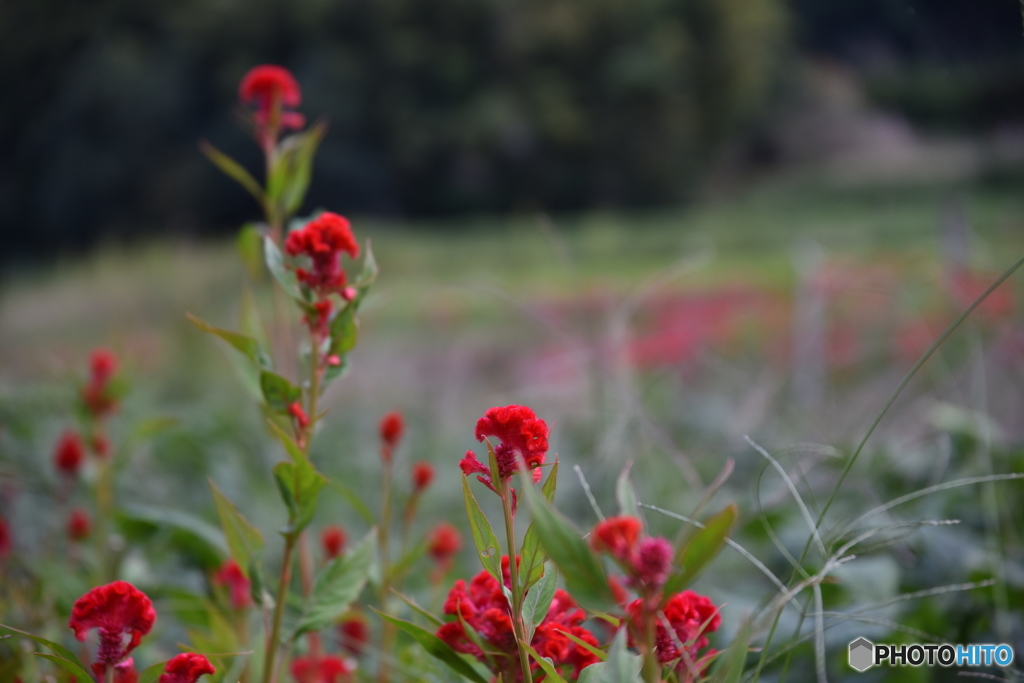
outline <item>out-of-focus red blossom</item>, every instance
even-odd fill
[[[333,655],[325,655],[318,658],[310,657],[295,657],[291,664],[291,673],[297,683],[341,683],[349,679],[349,675],[356,669],[352,662]]]
[[[459,620],[444,624],[437,630],[437,636],[458,652],[472,655],[482,662],[488,663],[488,657],[467,633],[463,624],[472,628],[486,644],[495,667],[493,673],[502,674],[509,683],[522,680],[514,632],[507,601],[497,580],[484,569],[467,584],[464,580],[457,580],[444,603],[444,614],[461,616]],[[557,668],[572,667],[574,679],[583,668],[598,661],[596,656],[566,637],[568,633],[597,648],[598,642],[591,632],[581,626],[586,617],[585,613],[565,591],[557,590],[545,619],[536,629],[531,644],[542,656],[550,657]],[[504,566],[508,566],[508,559],[504,557]]]
[[[114,672],[114,683],[138,683],[139,675],[134,666],[134,661],[132,657],[129,657],[113,666]]]
[[[239,85],[239,99],[244,103],[256,103],[255,119],[261,143],[265,145],[276,140],[276,128],[301,129],[305,122],[305,117],[300,113],[283,109],[298,107],[301,103],[301,92],[297,82],[288,70],[276,65],[259,65],[246,73]],[[278,121],[273,120],[275,115],[280,117]]]
[[[976,300],[997,279],[999,275],[974,272],[964,268],[954,270],[947,274],[947,289],[955,304],[961,309],[966,308]],[[991,320],[996,320],[1004,318],[1012,314],[1015,304],[1011,288],[1004,284],[992,292],[979,306],[976,312],[982,317]]]
[[[227,559],[214,575],[214,583],[228,588],[231,604],[234,609],[244,609],[251,606],[251,582],[245,575],[238,563],[232,559]]]
[[[312,260],[312,269],[296,268],[297,279],[322,297],[332,293],[339,293],[347,284],[346,274],[340,264],[340,257],[343,251],[353,259],[359,256],[359,248],[347,219],[335,213],[325,211],[302,228],[289,233],[285,242],[285,250],[291,257],[306,256]]]
[[[345,650],[354,656],[361,656],[369,639],[369,627],[365,616],[359,612],[355,612],[342,620],[338,626],[341,645]]]
[[[62,473],[68,476],[75,476],[80,468],[84,459],[85,449],[80,435],[72,430],[68,430],[62,434],[54,451],[54,462],[57,469]]]
[[[427,550],[433,559],[439,563],[447,563],[451,561],[452,557],[458,553],[462,545],[461,535],[457,528],[446,522],[441,522],[433,529],[428,537],[428,545]]]
[[[381,420],[379,427],[382,444],[389,449],[396,448],[403,435],[405,427],[402,413],[398,411],[393,411],[386,414]]]
[[[709,644],[706,634],[716,631],[720,624],[720,616],[716,607],[709,598],[690,591],[684,591],[669,598],[662,608],[663,619],[658,620],[656,628],[656,645],[659,662],[664,665],[680,658],[677,668],[685,671],[687,667],[686,658],[682,656],[684,650],[692,662],[698,662],[701,656],[698,652]],[[643,640],[643,626],[647,612],[642,600],[637,599],[627,607],[630,645]],[[671,628],[671,633],[665,626],[666,621]],[[704,658],[712,652],[703,653]]]
[[[424,491],[430,485],[434,478],[435,474],[433,466],[425,462],[416,462],[412,468],[412,479],[414,491],[418,493]]]
[[[110,440],[104,435],[96,432],[90,439],[90,446],[94,453],[100,458],[104,458],[110,454],[111,448]]]
[[[659,590],[664,585],[668,578],[674,552],[672,545],[666,539],[659,537],[644,538],[639,544],[634,561],[634,567],[637,581],[648,590]]]
[[[338,557],[344,550],[347,539],[347,535],[343,528],[336,525],[325,527],[321,535],[321,542],[325,556],[330,559]]]
[[[296,426],[300,429],[305,429],[309,424],[309,418],[308,416],[299,402],[293,402],[288,407],[288,412],[292,417]]]
[[[79,509],[73,509],[69,516],[67,529],[69,537],[73,540],[78,541],[83,540],[89,537],[91,530],[91,522],[89,516],[83,511]]]
[[[0,561],[11,551],[12,543],[9,524],[5,518],[0,517]]]
[[[139,643],[142,637],[150,632],[156,620],[156,613],[149,598],[130,583],[122,580],[94,588],[75,601],[69,623],[79,641],[84,641],[88,632],[94,628],[99,630],[99,648],[92,668],[97,677],[102,678],[107,668],[124,660]]]
[[[625,562],[630,562],[637,545],[642,527],[640,520],[631,516],[617,516],[608,518],[595,526],[590,537],[591,546],[598,552],[604,551]]]
[[[196,683],[201,676],[205,674],[213,675],[216,669],[205,656],[195,653],[180,653],[168,661],[157,683]]]
[[[117,407],[117,400],[110,392],[110,381],[117,370],[117,360],[113,353],[105,349],[96,349],[90,356],[90,379],[82,389],[82,399],[86,407],[92,414],[94,418],[99,419],[113,412]]]

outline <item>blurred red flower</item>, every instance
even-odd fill
[[[322,297],[343,290],[347,282],[346,274],[340,264],[340,256],[344,252],[354,259],[359,256],[359,248],[347,219],[333,212],[324,212],[301,228],[288,233],[285,243],[285,250],[291,257],[306,256],[312,260],[312,271],[297,267],[296,274],[298,280]]]
[[[365,617],[360,612],[355,612],[341,621],[338,626],[341,643],[342,647],[351,654],[355,656],[360,656],[363,652],[365,646],[369,639],[369,628]]]
[[[343,528],[336,525],[325,527],[321,535],[321,543],[326,557],[332,559],[339,556],[344,550],[347,539],[347,535]]]
[[[634,552],[642,529],[642,525],[639,519],[629,516],[617,516],[608,518],[595,526],[590,537],[590,542],[595,551],[604,551],[625,562],[630,562]]]
[[[69,516],[67,529],[69,537],[73,540],[78,541],[83,540],[89,537],[91,530],[91,521],[87,513],[79,509],[73,509]]]
[[[296,657],[292,660],[291,673],[297,683],[340,683],[348,679],[349,675],[355,670],[355,665],[351,662],[333,655],[325,655],[318,658],[310,657]]]
[[[54,464],[60,472],[68,476],[75,476],[80,468],[84,458],[84,445],[80,436],[76,431],[68,430],[63,433],[54,451]]]
[[[157,683],[195,683],[202,675],[207,674],[211,675],[215,673],[215,668],[204,655],[193,653],[181,653],[169,660],[165,665],[164,672],[159,678]]]
[[[690,591],[685,591],[674,595],[665,603],[661,611],[665,618],[657,621],[656,644],[659,662],[665,664],[681,658],[678,668],[685,670],[687,658],[692,662],[697,662],[699,658],[698,651],[708,645],[706,634],[716,631],[721,621],[718,609],[709,598]],[[630,645],[642,637],[645,609],[642,600],[637,599],[628,606]],[[671,633],[665,626],[665,621],[671,628]],[[685,651],[688,657],[682,657]]]
[[[434,560],[440,563],[445,563],[450,561],[452,557],[458,553],[462,544],[461,535],[457,528],[446,522],[440,522],[431,532],[428,537],[428,552]]]
[[[245,609],[251,605],[251,583],[235,560],[229,559],[223,563],[214,576],[214,581],[217,585],[226,586],[229,590],[231,604],[234,609]]]
[[[253,68],[245,74],[239,85],[239,99],[244,103],[256,103],[255,120],[262,145],[276,140],[276,130],[282,128],[298,130],[305,124],[305,117],[300,113],[284,109],[298,107],[301,103],[301,92],[297,82],[291,73],[285,68],[274,65],[261,65]]]
[[[421,492],[430,485],[434,478],[435,472],[433,467],[429,463],[423,462],[416,462],[412,468],[412,478],[414,491]]]
[[[392,449],[396,447],[404,434],[404,419],[402,413],[398,411],[392,411],[385,415],[382,419],[379,427],[381,440],[385,447]]]

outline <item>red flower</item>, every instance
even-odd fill
[[[98,349],[92,352],[90,359],[90,379],[82,389],[82,398],[88,410],[98,419],[114,411],[117,406],[117,400],[109,391],[110,381],[117,370],[117,361],[113,353],[105,349]]]
[[[330,212],[324,212],[301,228],[289,233],[285,242],[285,250],[291,257],[306,256],[312,260],[312,270],[308,271],[303,268],[296,268],[296,276],[301,283],[323,296],[343,290],[347,282],[345,271],[340,267],[340,257],[342,252],[348,253],[352,259],[359,257],[359,246],[351,230],[349,221],[340,215]]]
[[[9,525],[6,519],[0,517],[0,561],[11,551],[12,542]]]
[[[423,462],[418,462],[413,465],[412,470],[412,478],[414,491],[418,493],[426,489],[431,483],[435,474],[434,468],[429,463]]]
[[[699,658],[698,651],[709,645],[706,634],[716,631],[720,624],[720,616],[717,609],[710,599],[690,591],[686,591],[674,595],[667,601],[661,611],[665,620],[659,619],[656,628],[656,645],[659,662],[665,664],[681,658],[678,668],[687,669],[686,657],[682,657],[685,650],[691,662],[697,662]],[[637,599],[627,607],[629,622],[631,646],[643,631],[643,623],[646,611],[642,600]],[[664,621],[669,623],[672,632],[665,628]]]
[[[288,412],[292,417],[296,426],[301,430],[304,430],[309,424],[309,418],[308,416],[299,402],[293,402],[288,407]]]
[[[297,683],[339,683],[348,679],[349,675],[356,669],[352,662],[330,655],[325,655],[319,658],[307,657],[297,657],[292,660],[291,672]]]
[[[499,439],[501,443],[495,448],[500,476],[505,479],[511,476],[518,468],[515,456],[517,452],[528,468],[536,468],[543,464],[548,447],[548,427],[544,421],[537,418],[533,410],[524,406],[510,405],[503,407],[495,407],[488,409],[483,417],[478,420],[475,431],[476,440],[483,442],[488,435]]]
[[[91,530],[91,523],[90,519],[86,513],[79,509],[74,509],[70,514],[68,522],[68,534],[71,539],[76,541],[83,540],[89,537]]]
[[[102,458],[104,458],[110,454],[111,447],[110,440],[105,435],[97,433],[93,435],[90,441],[91,448],[96,455]]]
[[[291,108],[298,107],[301,103],[301,94],[298,84],[290,72],[282,67],[273,65],[262,65],[253,68],[244,76],[239,86],[239,99],[244,103],[256,103],[255,119],[259,140],[264,146],[273,145],[276,141],[277,133],[280,128],[301,129],[305,122],[304,116],[297,112],[283,110],[286,107]]]
[[[54,452],[54,461],[57,468],[60,472],[68,476],[76,476],[84,458],[84,445],[81,438],[75,431],[67,430],[60,438]]]
[[[634,569],[637,581],[649,590],[660,590],[668,578],[671,568],[674,551],[672,546],[666,539],[659,537],[643,539],[639,544],[634,562]]]
[[[459,552],[462,544],[460,532],[452,525],[446,522],[441,522],[433,529],[428,538],[428,552],[434,560],[440,563],[448,563],[453,556]]]
[[[398,411],[392,411],[384,416],[380,423],[380,437],[383,444],[387,449],[391,449],[396,448],[404,433],[404,419],[402,413]]]
[[[115,355],[107,349],[100,348],[95,350],[91,353],[90,360],[90,380],[93,384],[100,385],[104,385],[110,380],[117,370],[117,360]]]
[[[232,606],[235,609],[245,609],[251,605],[251,582],[245,575],[238,563],[232,559],[228,559],[221,566],[213,577],[215,584],[228,587]]]
[[[595,526],[590,537],[590,542],[595,551],[606,551],[621,561],[630,563],[642,528],[640,520],[630,516],[617,516],[608,518]]]
[[[326,527],[322,532],[321,539],[321,543],[325,554],[327,558],[332,559],[338,557],[344,550],[347,539],[346,533],[342,527],[334,525]]]
[[[475,576],[468,585],[462,580],[457,581],[448,595],[444,607],[445,614],[458,615],[461,619],[441,625],[436,635],[458,652],[470,654],[482,662],[493,662],[495,674],[502,673],[509,683],[522,680],[513,628],[507,601],[496,579],[485,570]],[[544,620],[536,629],[531,645],[543,655],[551,658],[557,668],[572,666],[575,677],[582,668],[598,661],[596,657],[563,634],[569,633],[596,647],[599,643],[592,634],[581,626],[587,615],[565,591],[557,590]],[[465,630],[470,627],[487,646],[490,657],[486,655]]]
[[[98,677],[105,675],[107,666],[115,665],[125,659],[139,643],[142,637],[150,632],[156,619],[156,613],[149,598],[131,584],[123,581],[115,582],[94,588],[82,596],[75,602],[69,622],[69,627],[74,630],[76,639],[84,642],[87,632],[94,628],[99,629],[99,646],[93,670]]]
[[[351,654],[355,656],[359,656],[363,653],[365,646],[369,639],[369,628],[365,617],[360,612],[356,612],[341,621],[338,628],[342,647]]]
[[[203,674],[215,674],[215,668],[204,655],[194,653],[180,653],[166,663],[164,671],[156,683],[195,683]]]

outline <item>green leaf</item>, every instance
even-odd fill
[[[259,531],[238,511],[236,507],[218,488],[211,479],[208,479],[229,551],[232,558],[236,561],[243,572],[247,571],[251,561],[259,556],[263,548],[263,538]]]
[[[49,655],[41,654],[39,656],[55,661],[58,665],[76,675],[84,675],[83,681],[88,681],[92,680],[90,674],[86,673],[88,667],[79,660],[70,650],[59,644],[28,632],[5,625],[0,624],[0,628],[30,639],[52,650],[57,653],[58,657],[54,658]],[[82,673],[78,673],[66,665],[78,668]],[[59,659],[67,664],[56,661]]]
[[[565,578],[567,591],[586,607],[601,610],[615,606],[603,566],[571,522],[558,512],[531,485],[525,484],[523,488],[540,544],[548,555],[558,566]]]
[[[288,294],[299,301],[303,300],[298,281],[294,273],[285,265],[284,256],[277,245],[268,234],[264,239],[264,258],[268,269],[275,279]]]
[[[290,405],[300,400],[302,391],[287,379],[267,370],[260,372],[260,384],[262,393],[267,404],[272,410],[281,413],[287,413]]]
[[[165,669],[167,662],[159,662],[148,667],[141,672],[139,674],[137,683],[153,683],[161,676]]]
[[[320,492],[327,483],[327,479],[315,469],[305,452],[297,446],[293,439],[272,420],[268,422],[271,431],[284,447],[292,462],[281,462],[274,467],[273,472],[280,493],[289,511],[290,527],[287,533],[296,533],[302,530],[312,521]]]
[[[263,206],[264,200],[263,189],[247,170],[238,163],[205,140],[200,143],[200,150],[223,172],[241,185]]]
[[[374,256],[372,248],[371,241],[367,239],[364,253],[363,264],[360,272],[355,281],[355,287],[363,293],[375,281],[379,274],[379,268]]]
[[[522,606],[522,621],[527,625],[528,633],[527,641],[532,641],[532,637],[535,627],[543,621],[550,609],[556,588],[557,580],[557,572],[554,567],[549,567],[542,577],[525,595]]]
[[[320,630],[337,620],[350,606],[362,591],[369,577],[370,568],[376,555],[377,549],[376,541],[377,533],[376,529],[372,529],[351,551],[332,560],[317,576],[311,592],[305,603],[293,637],[306,632]]]
[[[720,512],[705,521],[705,527],[698,530],[676,549],[675,563],[679,570],[670,577],[664,589],[664,595],[670,595],[681,590],[692,582],[708,562],[710,562],[721,549],[730,533],[738,517],[738,507],[731,503]]]
[[[501,567],[501,549],[489,521],[482,511],[469,485],[468,478],[463,476],[463,485],[464,501],[468,516],[473,539],[481,562],[485,569],[501,583],[503,581]]]
[[[235,241],[236,248],[250,278],[255,281],[261,280],[264,274],[262,249],[263,233],[257,225],[252,223],[247,223],[240,229]]]
[[[624,467],[617,480],[616,491],[617,500],[619,507],[620,515],[642,519],[640,513],[637,494],[629,476],[632,465],[631,461]]]
[[[266,369],[272,366],[270,357],[255,339],[240,333],[213,326],[187,312],[187,317],[197,328],[220,338],[248,358],[260,368]]]
[[[453,650],[450,646],[435,635],[410,622],[393,617],[377,611],[381,618],[391,623],[410,636],[415,640],[431,655],[445,664],[456,673],[476,683],[487,683],[489,676],[481,675],[477,668]]]
[[[279,147],[275,165],[268,183],[268,198],[283,210],[284,215],[291,215],[300,208],[309,186],[312,173],[312,162],[317,148],[326,133],[326,124],[319,122],[307,131],[284,138]]]
[[[88,681],[92,679],[84,668],[74,662],[63,657],[44,653],[34,653],[39,657],[53,662],[66,671],[77,677],[82,677],[83,680]]]
[[[739,683],[745,668],[749,645],[753,632],[751,623],[747,621],[741,626],[732,643],[725,652],[719,654],[715,663],[715,671],[710,680],[716,683]]]
[[[554,667],[552,660],[543,657],[533,648],[529,645],[524,644],[525,649],[530,655],[539,665],[546,675],[545,680],[555,683],[567,683]]]
[[[520,551],[521,582],[524,591],[537,582],[544,573],[545,554],[540,546],[536,531],[532,523],[527,529]],[[542,487],[542,494],[549,503],[553,502],[556,489],[559,464],[557,458],[547,478]]]
[[[121,507],[117,514],[118,527],[130,539],[150,536],[158,529],[165,529],[170,532],[169,544],[206,568],[216,568],[229,550],[220,529],[198,517],[183,511],[137,504],[128,504]]]
[[[248,569],[248,573],[250,580],[250,595],[254,603],[258,607],[263,607],[267,602],[264,588],[266,584],[263,574],[262,562],[255,558],[250,561]]]
[[[367,504],[352,490],[337,480],[333,479],[329,481],[329,485],[340,493],[346,500],[349,504],[368,524],[373,525],[376,521],[373,513]]]
[[[358,328],[355,317],[355,306],[350,304],[340,311],[331,323],[330,330],[331,343],[329,353],[342,357],[353,349],[356,345],[358,337]]]
[[[429,622],[435,626],[441,626],[444,622],[440,619],[420,606],[411,598],[392,588],[391,592],[408,605],[409,607],[422,616]]]
[[[566,637],[598,658],[602,662],[606,660],[609,654],[567,631],[560,631]]]
[[[582,670],[578,683],[641,683],[640,674],[643,663],[642,656],[632,654],[627,650],[625,628],[617,633],[609,651],[607,660],[587,667]]]

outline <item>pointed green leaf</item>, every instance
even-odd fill
[[[268,197],[283,210],[284,215],[291,215],[300,208],[309,186],[312,173],[312,164],[315,153],[326,132],[326,124],[320,122],[311,129],[285,138],[279,146],[275,167],[272,171],[268,187]]]
[[[237,562],[242,571],[246,572],[252,559],[258,558],[263,548],[263,538],[259,531],[238,511],[236,507],[218,488],[212,480],[208,479],[214,499],[215,504],[231,557]]]
[[[81,677],[87,681],[92,680],[86,670],[74,662],[66,658],[45,653],[34,653],[36,656],[53,662],[66,671],[77,677]]]
[[[434,626],[441,626],[444,622],[439,618],[420,606],[411,598],[392,588],[391,592],[408,605],[412,609],[423,617]]]
[[[489,521],[482,511],[469,485],[468,478],[463,476],[463,485],[464,501],[468,516],[473,539],[478,552],[478,556],[485,569],[500,582],[503,582],[501,567],[501,549]]]
[[[247,170],[234,160],[205,140],[200,143],[200,149],[220,170],[240,184],[245,189],[262,205],[264,201],[263,189]]]
[[[355,282],[356,288],[364,292],[376,279],[379,273],[379,268],[374,256],[372,248],[371,241],[367,239],[364,252],[363,264],[360,272]]]
[[[640,674],[643,662],[641,656],[630,653],[626,646],[626,639],[625,628],[617,633],[608,653],[608,657],[606,661],[589,666],[583,669],[577,683],[641,683]]]
[[[377,552],[377,529],[372,529],[353,549],[331,561],[317,576],[311,592],[305,603],[293,637],[306,632],[319,630],[329,625],[339,618],[359,596],[368,580],[370,569]]]
[[[167,662],[159,662],[148,667],[141,672],[139,674],[137,683],[154,683],[164,672]]]
[[[624,467],[617,480],[616,491],[617,500],[619,507],[620,515],[642,519],[640,513],[637,494],[629,476],[632,465],[631,461]]]
[[[300,400],[302,391],[287,379],[275,373],[265,370],[260,373],[260,385],[263,396],[268,406],[273,410],[280,413],[287,413],[290,405]]]
[[[567,631],[560,632],[566,637],[598,658],[602,662],[606,660],[609,654]]]
[[[556,588],[557,580],[557,570],[551,565],[545,572],[543,576],[525,595],[522,606],[522,619],[528,630],[526,641],[532,641],[532,637],[535,627],[543,621],[550,609]]]
[[[716,660],[714,673],[710,680],[716,683],[739,683],[744,672],[748,653],[749,643],[753,632],[751,623],[747,621],[741,626],[732,643],[725,652],[719,654]]]
[[[583,605],[591,609],[605,609],[615,605],[603,566],[571,522],[553,508],[528,482],[523,488],[533,519],[540,545],[559,568],[565,578],[567,591]]]
[[[529,645],[524,644],[525,649],[538,664],[546,675],[545,680],[555,683],[567,683],[563,677],[558,672],[555,668],[551,659],[542,657],[536,650]]]
[[[138,504],[128,504],[120,507],[117,516],[117,525],[129,540],[151,537],[159,528],[169,532],[169,545],[206,568],[215,568],[220,564],[228,550],[224,536],[220,529],[205,520],[183,511]]]
[[[291,458],[291,462],[281,462],[274,467],[273,472],[279,491],[289,511],[290,528],[288,533],[297,533],[306,527],[312,521],[320,492],[327,482],[326,478],[315,469],[305,452],[299,448],[292,438],[271,420],[268,424],[272,433],[280,441]]]
[[[70,650],[59,644],[28,632],[5,625],[0,624],[0,628],[30,639],[37,643],[46,647],[56,652],[58,656],[56,659],[60,659],[75,667],[79,668],[83,673],[88,669]],[[57,662],[64,669],[76,673],[63,664]],[[91,677],[86,672],[84,680],[91,680]],[[40,656],[50,659],[51,655],[46,655],[40,654]]]
[[[264,258],[268,269],[287,294],[298,300],[303,300],[298,281],[294,273],[285,264],[284,256],[277,245],[268,234],[264,239]]]
[[[544,573],[544,566],[545,556],[532,523],[527,529],[520,551],[521,582],[525,590],[537,582]],[[553,502],[557,484],[557,478],[559,463],[556,459],[547,478],[542,487],[542,494],[549,503]]]
[[[482,675],[475,666],[453,650],[450,646],[435,635],[410,622],[393,617],[383,613],[377,612],[383,619],[393,624],[415,640],[431,655],[445,664],[457,674],[476,683],[486,683],[490,675]]]
[[[187,312],[186,317],[200,330],[215,335],[243,354],[259,367],[266,369],[271,367],[271,358],[255,339],[240,333],[213,326]]]
[[[331,323],[330,330],[331,343],[329,353],[341,357],[351,351],[356,345],[358,337],[358,328],[355,316],[355,306],[350,304],[340,311]]]
[[[691,583],[703,569],[705,565],[713,559],[721,549],[730,533],[738,517],[738,507],[731,503],[720,512],[705,521],[705,527],[696,531],[676,551],[675,564],[678,569],[669,579],[664,589],[665,595],[670,595],[681,590]]]
[[[262,249],[263,233],[254,223],[247,223],[240,230],[235,241],[236,248],[250,278],[255,281],[261,280],[264,274]]]

